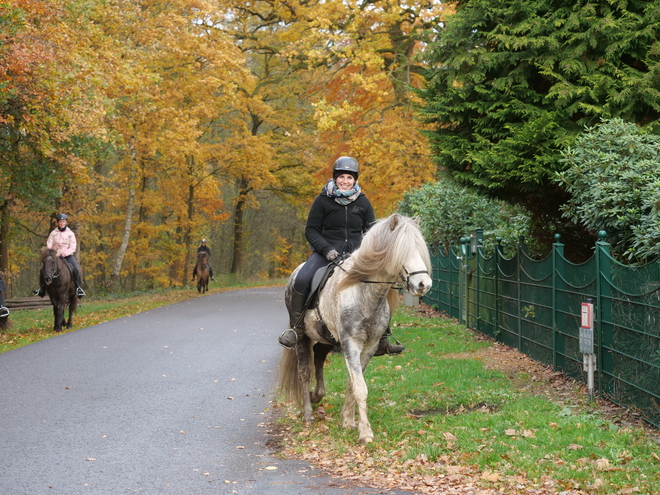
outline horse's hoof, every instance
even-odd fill
[[[365,446],[368,444],[373,442],[373,437],[365,437],[359,440],[361,444]]]

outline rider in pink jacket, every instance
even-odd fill
[[[73,269],[73,275],[77,288],[77,296],[81,298],[86,296],[82,286],[80,271],[77,261],[73,255],[76,251],[77,247],[77,242],[74,232],[67,226],[68,218],[66,214],[58,214],[56,218],[59,225],[49,234],[46,245],[48,249],[52,249],[56,251],[57,255],[65,259]],[[40,287],[32,292],[43,298],[46,292],[44,283],[40,276]]]
[[[49,236],[46,244],[47,248],[55,250],[60,257],[67,257],[74,254],[77,248],[77,241],[74,232],[65,224],[65,228],[61,231],[59,227],[54,229]]]

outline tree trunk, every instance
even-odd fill
[[[129,190],[125,221],[124,231],[122,241],[116,257],[108,284],[107,283],[108,288],[113,287],[118,280],[123,261],[129,242],[132,223],[135,197],[135,189],[134,184],[136,172],[136,160],[135,151],[133,149],[130,167],[128,182],[128,190]]]
[[[240,182],[234,218],[234,231],[233,254],[231,273],[235,274],[239,273],[242,267],[244,243],[244,223],[243,216],[247,200],[247,196],[249,192],[248,186],[248,182],[245,177],[241,177]]]
[[[7,199],[0,204],[0,272],[6,273],[8,269],[8,258],[9,238],[8,240],[10,215],[9,212],[9,200]]]
[[[191,233],[193,221],[193,217],[195,213],[195,206],[194,202],[195,198],[195,185],[191,182],[188,186],[188,220],[186,228],[184,232],[183,241],[186,248],[186,253],[183,264],[183,280],[181,284],[185,287],[188,282],[188,278],[189,274],[188,270],[190,266],[191,262],[190,252],[192,248],[192,242]],[[193,178],[193,169],[195,165],[195,158],[192,156],[188,156],[188,166],[189,176]]]

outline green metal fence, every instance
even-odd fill
[[[649,422],[660,428],[660,261],[634,267],[623,265],[611,257],[604,233],[596,244],[594,257],[582,264],[571,263],[564,256],[564,247],[557,234],[551,255],[541,260],[532,260],[521,245],[516,256],[510,259],[504,258],[499,250],[491,258],[483,255],[481,231],[474,231],[471,237],[461,239],[460,245],[451,246],[446,255],[442,249],[432,252],[434,288],[423,298],[425,303],[434,306],[463,323],[575,378],[586,381],[583,356],[580,350],[580,306],[590,298],[594,304],[594,343],[597,362],[596,393],[620,405],[637,411]]]

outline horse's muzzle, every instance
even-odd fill
[[[432,285],[432,280],[427,273],[420,273],[408,277],[408,291],[414,296],[420,297],[426,294]]]

